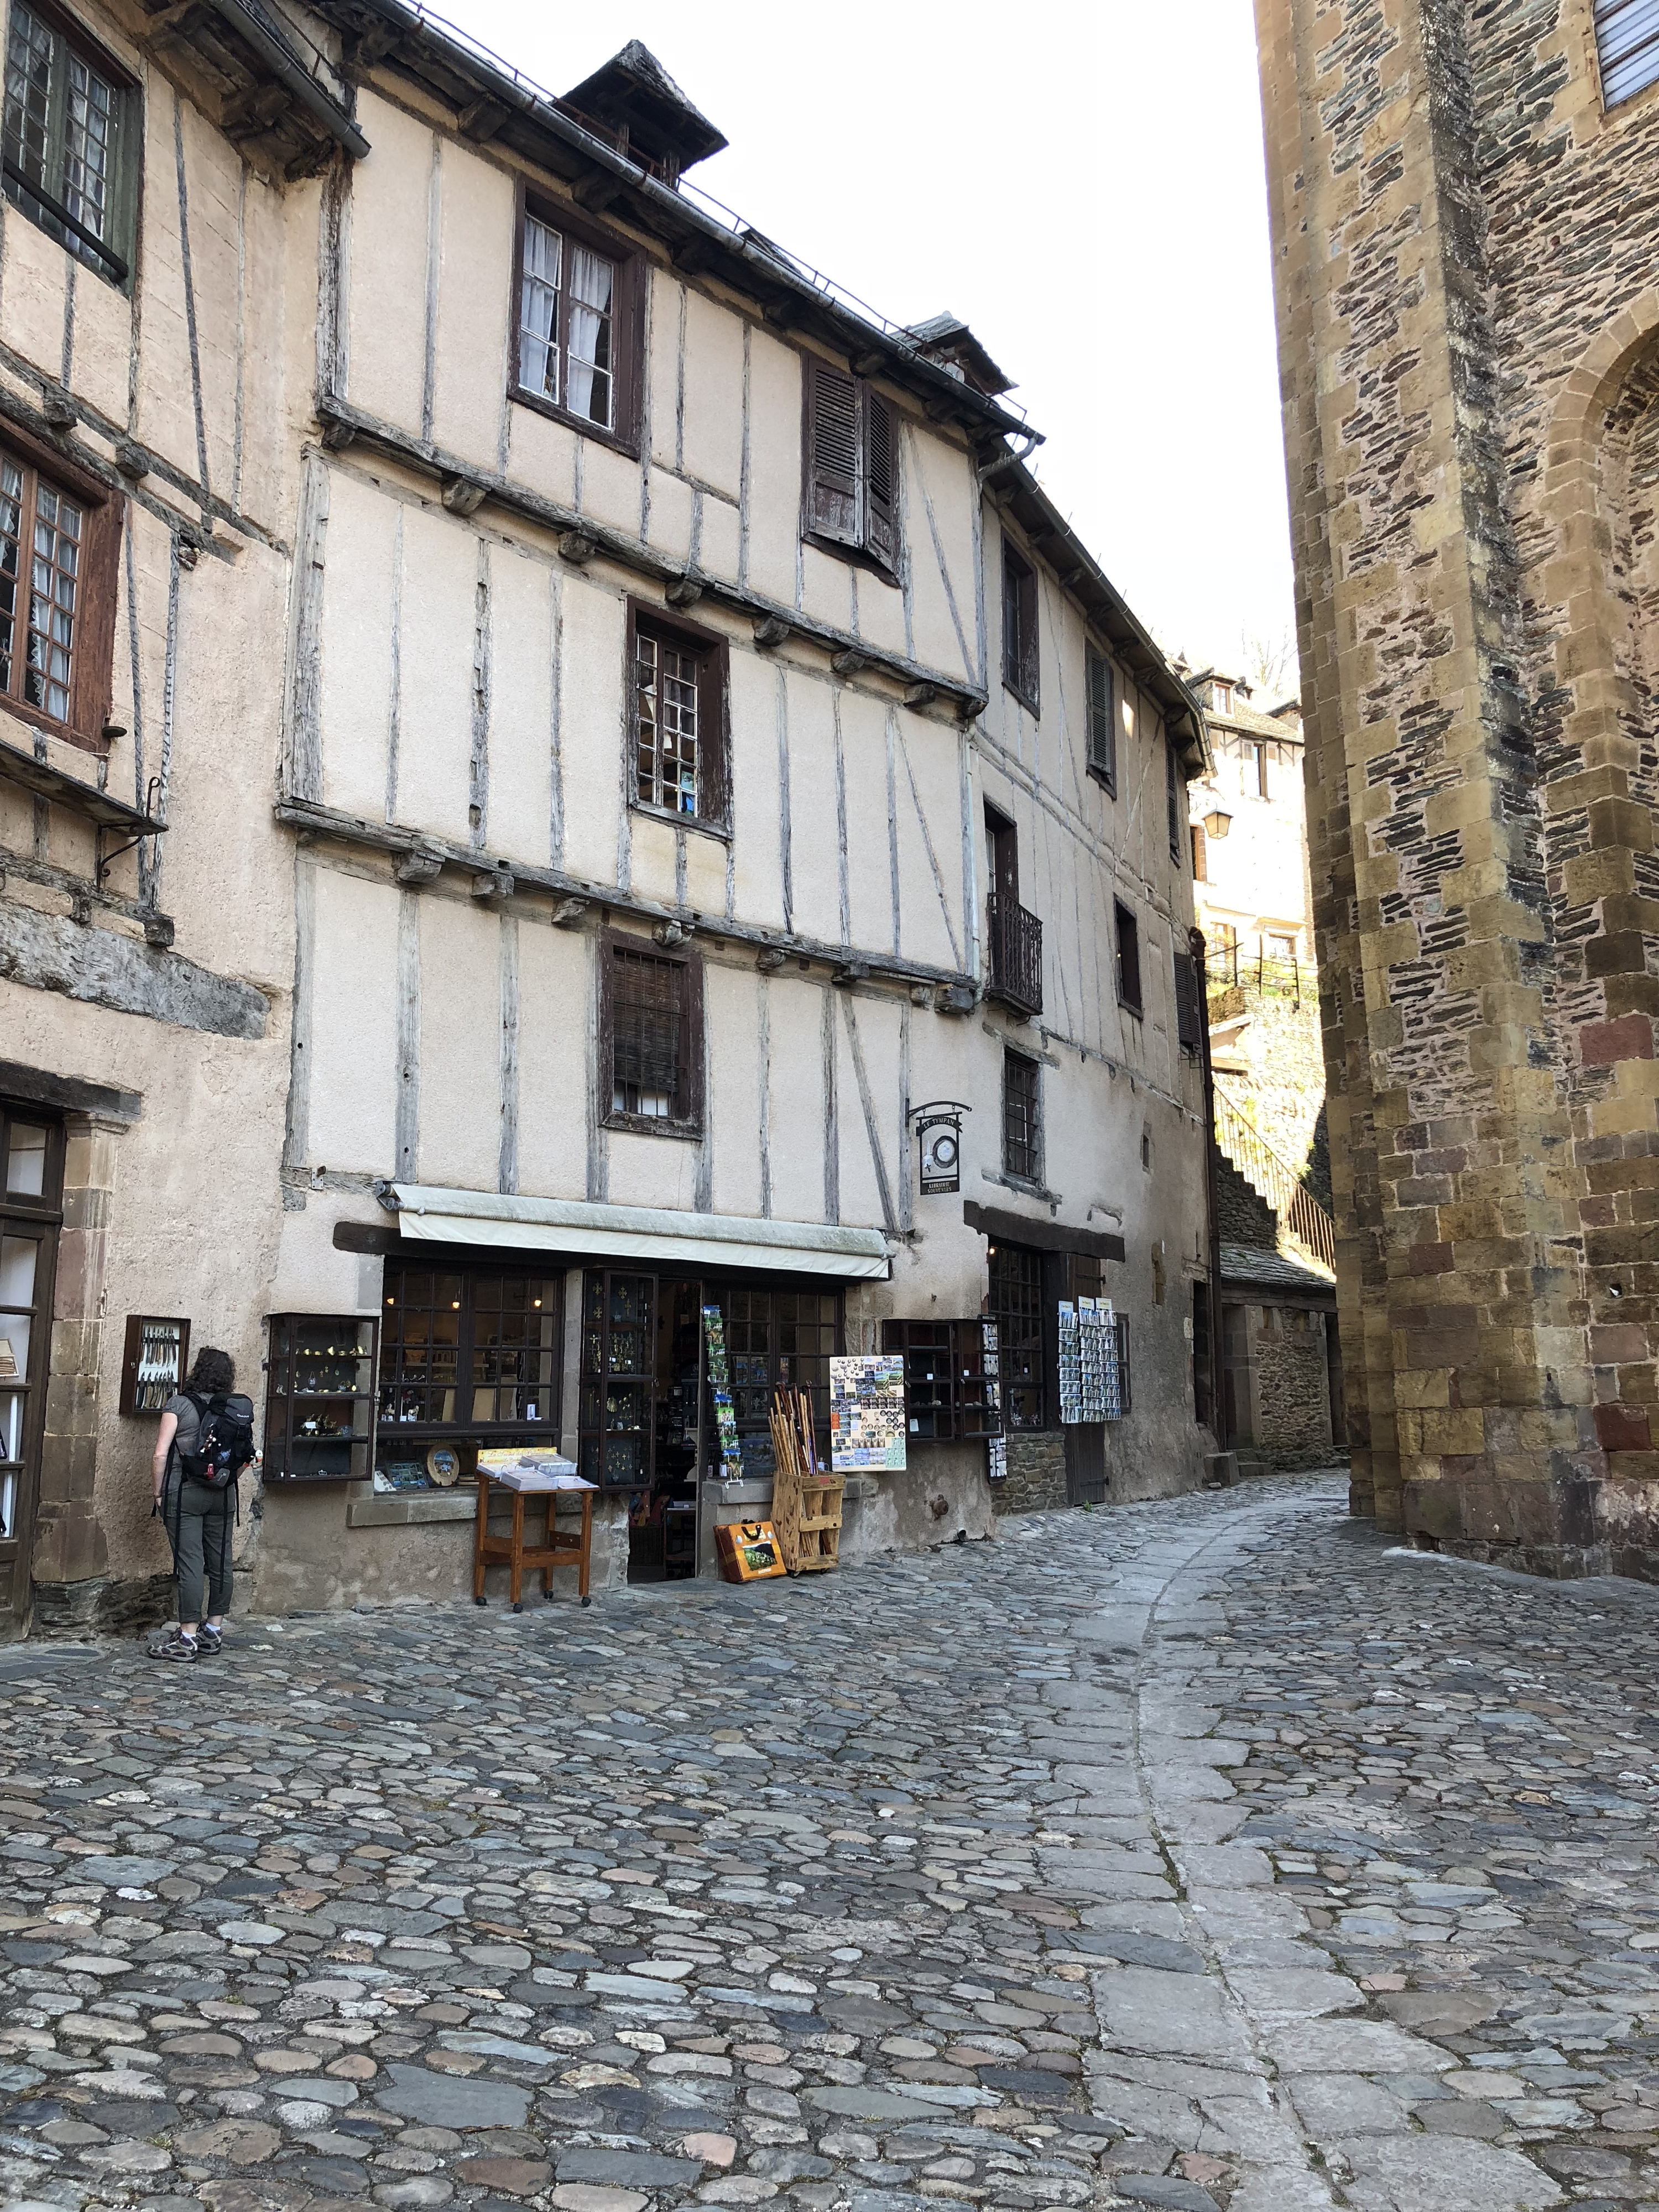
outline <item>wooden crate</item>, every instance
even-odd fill
[[[808,1478],[801,1486],[797,1572],[828,1571],[838,1567],[838,1545],[842,1520],[843,1481],[842,1478]]]

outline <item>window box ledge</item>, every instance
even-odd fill
[[[701,1122],[668,1117],[659,1117],[611,1111],[599,1115],[600,1127],[652,1137],[665,1137],[684,1141],[700,1141],[705,1133]]]
[[[629,804],[631,811],[654,820],[728,844],[732,842],[733,831],[730,823],[678,811],[647,800],[631,797]]]

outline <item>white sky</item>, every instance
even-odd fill
[[[553,92],[568,91],[631,37],[639,36],[732,143],[690,178],[758,228],[900,324],[948,308],[969,320],[1048,441],[1036,456],[1041,478],[1140,617],[1167,647],[1224,666],[1239,661],[1241,633],[1278,640],[1291,629],[1292,606],[1253,20],[1249,0],[1194,0],[1180,8],[1113,0],[1024,0],[1019,6],[858,0],[835,20],[762,0],[624,0],[592,29],[585,13],[530,0],[434,0],[457,23]]]

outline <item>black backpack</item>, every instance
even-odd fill
[[[199,1415],[197,1449],[193,1453],[179,1449],[179,1460],[185,1477],[216,1491],[234,1486],[241,1469],[254,1459],[253,1405],[246,1395],[234,1393],[206,1398],[185,1393]]]

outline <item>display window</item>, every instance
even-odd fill
[[[559,1435],[563,1355],[562,1274],[482,1267],[442,1267],[393,1260],[387,1262],[384,1286],[379,1376],[378,1418],[382,1452],[405,1441],[459,1434],[483,1443]]]

